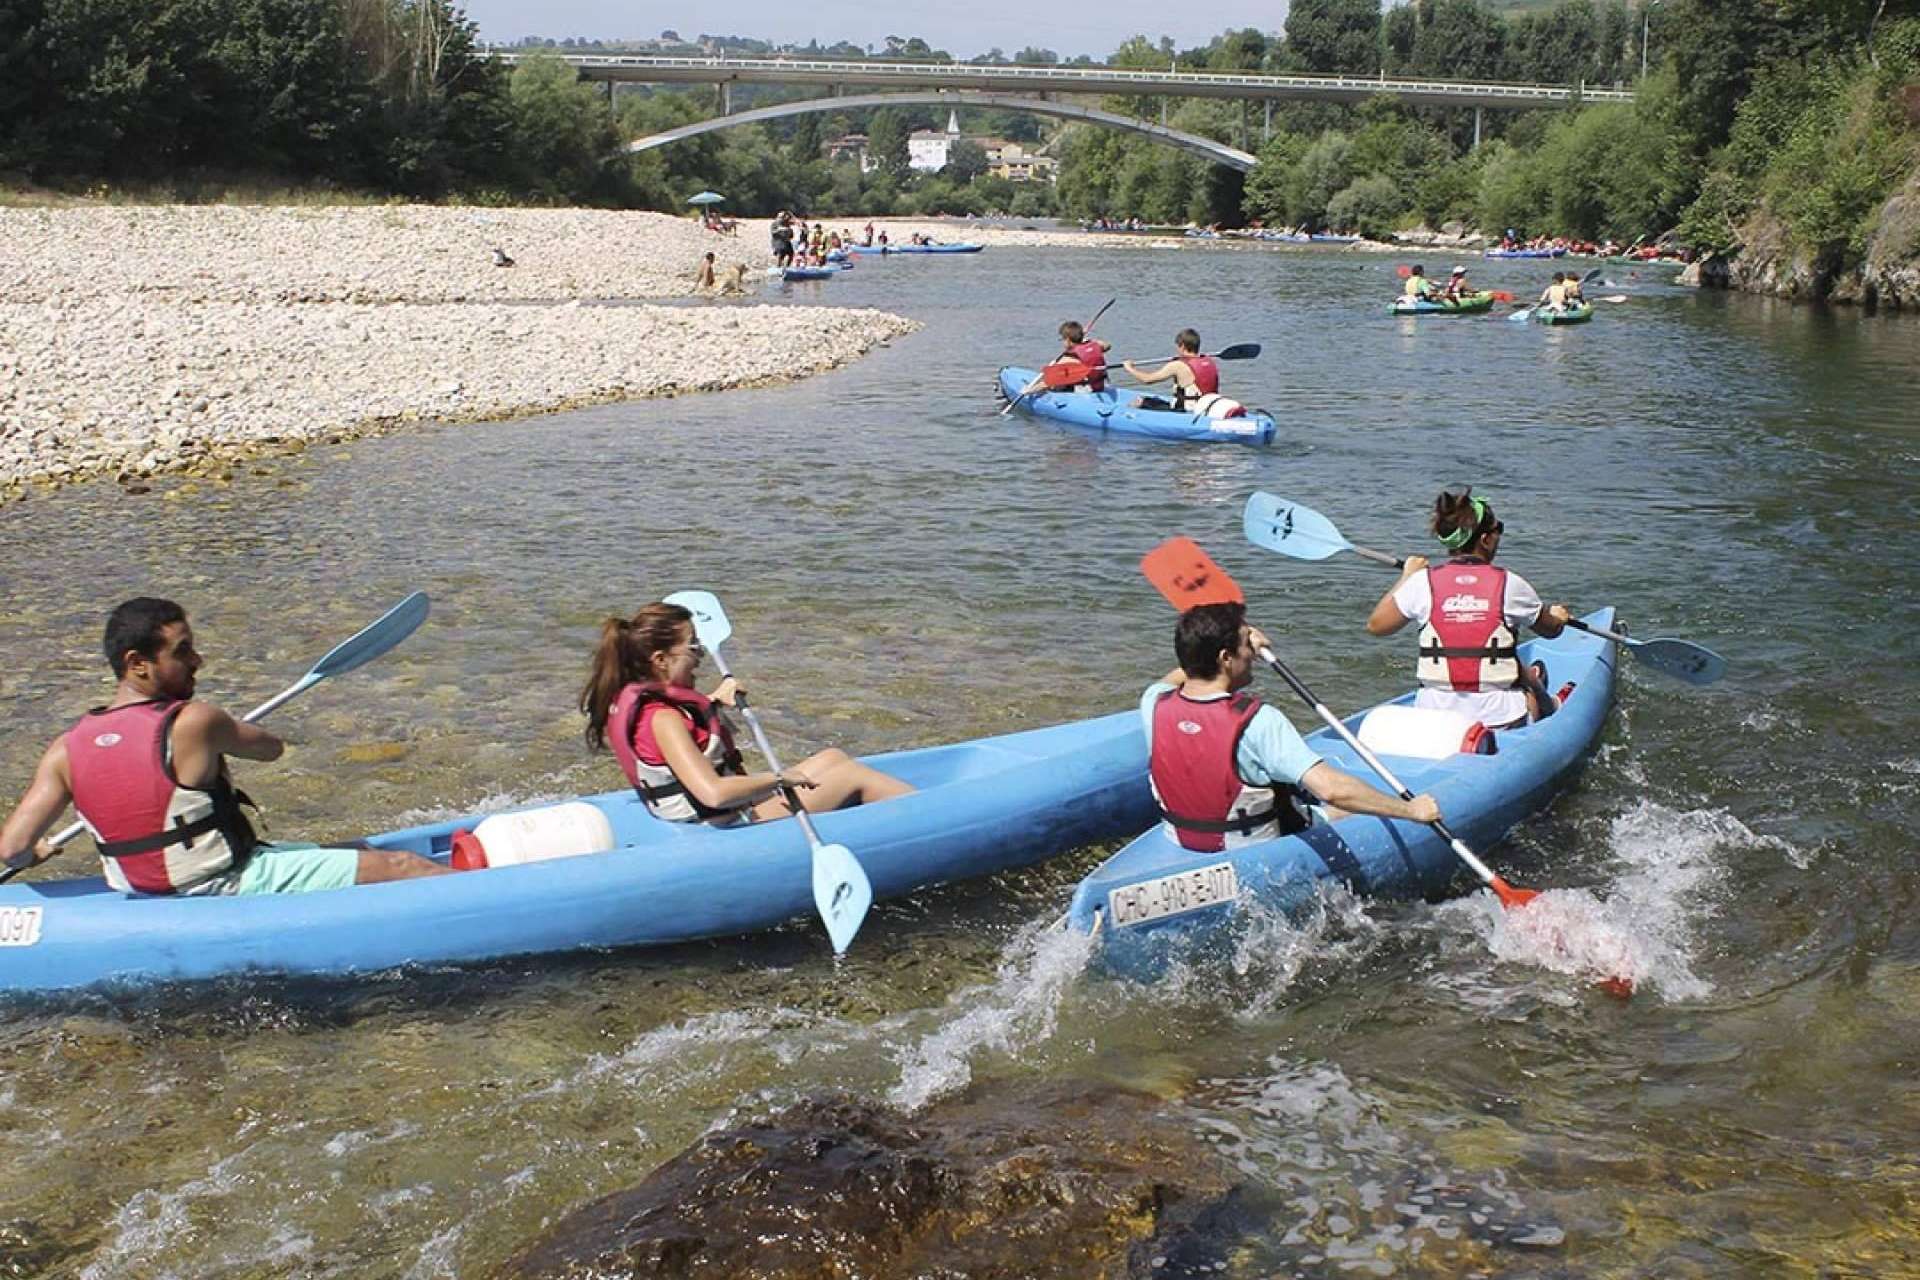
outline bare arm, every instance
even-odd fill
[[[1124,361],[1123,366],[1127,372],[1143,384],[1149,385],[1170,379],[1177,379],[1178,371],[1185,367],[1180,362],[1174,361],[1163,365],[1150,373],[1144,372],[1131,361]]]
[[[10,866],[23,867],[34,865],[53,855],[53,851],[41,839],[70,802],[71,792],[65,734],[54,740],[42,757],[27,791],[0,831],[0,858]]]
[[[1430,823],[1441,819],[1440,809],[1430,795],[1419,795],[1409,802],[1381,791],[1367,783],[1321,761],[1306,772],[1301,784],[1319,799],[1350,813]]]
[[[1400,586],[1417,572],[1424,572],[1428,564],[1426,557],[1412,556],[1405,560],[1401,577],[1386,592],[1374,608],[1367,622],[1367,629],[1373,636],[1387,636],[1396,633],[1410,621],[1401,611],[1393,596]]]
[[[216,775],[220,757],[228,755],[260,762],[269,762],[279,759],[284,752],[284,743],[275,735],[253,724],[237,719],[210,703],[191,702],[179,713],[172,730],[173,775],[184,785],[198,787],[210,783]]]
[[[750,806],[778,792],[780,777],[769,771],[739,776],[722,776],[695,743],[690,728],[680,715],[655,713],[651,721],[654,738],[668,767],[690,796],[703,806],[713,809],[735,809]],[[788,780],[796,785],[809,787],[815,784],[795,772],[789,770]]]

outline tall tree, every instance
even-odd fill
[[[1380,36],[1381,18],[1378,0],[1292,0],[1285,26],[1285,57],[1294,69],[1325,74],[1374,74],[1380,70]]]

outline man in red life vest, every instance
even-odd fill
[[[1267,646],[1266,636],[1246,623],[1243,603],[1199,605],[1183,613],[1175,630],[1175,649],[1180,665],[1145,691],[1140,706],[1150,750],[1150,778],[1167,834],[1188,850],[1218,851],[1304,829],[1314,822],[1305,793],[1325,804],[1324,821],[1356,813],[1428,823],[1441,819],[1440,809],[1429,794],[1404,802],[1322,761],[1281,713],[1246,691],[1258,650]]]
[[[1088,339],[1082,326],[1078,321],[1069,320],[1061,324],[1059,331],[1062,341],[1062,352],[1050,364],[1077,362],[1086,365],[1091,372],[1084,381],[1075,385],[1074,389],[1096,393],[1104,390],[1106,383],[1106,354],[1111,344],[1099,339]]]
[[[1203,397],[1218,395],[1220,385],[1219,366],[1212,357],[1200,354],[1201,339],[1196,330],[1189,328],[1180,331],[1175,337],[1176,357],[1152,372],[1145,372],[1130,361],[1123,362],[1123,368],[1146,386],[1172,379],[1175,383],[1174,398],[1171,403],[1156,397],[1140,397],[1133,403],[1136,408],[1187,410]]]
[[[359,847],[339,848],[260,842],[240,806],[247,800],[230,782],[226,756],[271,763],[282,755],[285,744],[271,733],[192,697],[201,660],[183,610],[171,601],[138,597],[121,604],[108,618],[104,640],[106,658],[120,682],[110,703],[85,715],[46,750],[26,794],[0,830],[0,859],[21,868],[46,860],[54,850],[42,837],[71,801],[96,840],[109,884],[125,893],[158,895],[301,892],[445,873],[450,869],[411,853]]]

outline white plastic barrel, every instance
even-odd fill
[[[493,815],[480,822],[472,833],[455,833],[455,866],[496,867],[608,851],[615,847],[614,833],[607,815],[598,807],[582,801],[573,801],[537,809]],[[477,858],[474,844],[479,845]]]
[[[1479,722],[1459,711],[1417,708],[1409,705],[1391,704],[1375,707],[1363,719],[1358,734],[1360,741],[1378,754],[1425,759],[1442,759],[1469,749],[1469,735]]]

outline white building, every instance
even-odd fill
[[[961,138],[956,111],[951,111],[946,131],[917,130],[909,135],[909,168],[915,171],[929,173],[937,172],[946,166],[951,148]]]

